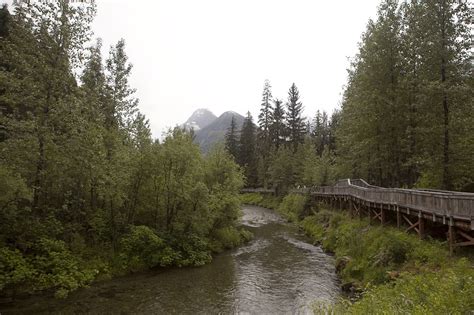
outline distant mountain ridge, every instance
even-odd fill
[[[197,131],[207,126],[213,122],[213,121],[218,118],[209,110],[204,108],[200,108],[195,111],[182,126],[188,130],[194,129],[192,130]]]
[[[228,111],[217,117],[213,113],[206,109],[198,109],[186,122],[183,126],[188,129],[194,128],[195,134],[195,143],[199,144],[200,147],[203,152],[208,152],[212,147],[214,145],[219,142],[224,141],[225,135],[231,123],[232,117],[234,117],[238,130],[240,130],[243,124],[245,117],[233,111]]]

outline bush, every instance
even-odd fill
[[[307,197],[302,195],[296,194],[290,194],[285,197],[277,209],[279,213],[286,217],[290,222],[296,222],[303,217],[305,206],[307,201]]]
[[[429,314],[435,312],[437,314],[466,314],[471,312],[474,308],[474,275],[474,270],[466,260],[461,260],[453,267],[447,268],[440,272],[427,271],[419,274],[412,274],[406,273],[394,282],[375,287],[367,292],[361,300],[346,308],[346,313],[351,314],[366,314],[373,313],[375,309],[378,313],[391,314]]]
[[[151,229],[145,226],[133,226],[128,233],[124,235],[120,243],[121,245],[120,257],[123,264],[123,269],[129,269],[134,271],[146,268],[151,268],[157,266],[166,266],[172,263],[175,257],[172,250],[166,247],[162,239]]]
[[[243,204],[247,204],[254,205],[270,209],[277,209],[280,204],[280,198],[277,197],[270,194],[248,193],[246,194],[242,194],[240,198]]]
[[[66,244],[62,241],[42,238],[35,246],[36,254],[32,260],[32,264],[35,270],[34,283],[34,289],[39,291],[54,288],[56,297],[63,298],[67,296],[70,292],[82,287],[87,286],[95,277],[99,270],[82,268],[80,260],[76,257],[66,248]]]
[[[211,250],[218,253],[223,251],[225,249],[231,249],[241,245],[246,242],[250,241],[253,237],[253,234],[251,232],[244,229],[239,230],[234,227],[225,227],[227,228],[222,228],[216,231],[210,245]]]
[[[313,243],[314,244],[318,244],[322,242],[325,233],[323,224],[321,222],[317,217],[313,215],[314,216],[309,216],[304,219],[299,225],[303,230],[310,238]]]
[[[174,264],[180,267],[187,266],[201,266],[211,262],[212,258],[210,250],[210,245],[208,241],[195,235],[185,235],[171,240],[172,247],[176,251],[177,255],[176,262],[175,260]]]
[[[23,256],[20,251],[10,249],[5,247],[0,249],[0,291],[8,289],[23,284],[28,281],[33,279],[35,272],[33,267]]]
[[[247,194],[242,194],[240,195],[241,203],[245,204],[256,205],[260,205],[263,199],[263,195],[256,193],[245,193]]]

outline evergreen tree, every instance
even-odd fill
[[[419,23],[424,39],[419,41],[422,63],[421,71],[424,82],[424,111],[430,127],[431,141],[425,144],[435,150],[429,153],[436,158],[430,171],[436,173],[436,169],[443,170],[439,175],[442,189],[452,189],[454,181],[453,173],[457,170],[457,159],[464,160],[469,154],[459,140],[465,138],[470,131],[458,128],[459,124],[467,126],[464,116],[472,110],[472,86],[469,86],[469,79],[472,75],[472,30],[473,10],[469,6],[469,1],[445,0],[441,1],[429,0],[420,3],[422,11]],[[441,137],[442,143],[437,142]],[[454,143],[457,150],[453,150]]]
[[[237,128],[234,115],[233,117],[232,115],[231,123],[229,127],[225,136],[225,147],[226,149],[236,161],[239,155],[239,141],[237,133]]]
[[[244,169],[244,174],[247,180],[245,185],[248,187],[256,187],[258,182],[257,171],[257,163],[256,140],[256,129],[250,112],[248,112],[243,124],[240,137],[240,144],[239,163]]]
[[[272,100],[272,95],[270,81],[265,79],[264,87],[262,95],[262,101],[260,111],[258,118],[259,130],[259,137],[263,142],[268,142],[270,135],[270,127],[273,119],[272,114],[273,109],[271,104]]]
[[[321,156],[325,146],[329,144],[329,124],[327,112],[323,111],[322,113],[318,110],[314,119],[313,124],[313,129],[311,135],[313,138],[315,143],[317,155]]]
[[[288,141],[294,152],[296,152],[298,145],[304,141],[305,129],[306,131],[304,119],[302,117],[303,106],[299,99],[300,98],[298,89],[294,83],[293,83],[288,92],[287,111],[286,122],[288,133]]]
[[[274,100],[274,108],[272,116],[273,120],[270,126],[270,132],[271,142],[274,147],[278,150],[281,146],[285,144],[287,132],[285,122],[285,112],[282,101],[278,99]]]
[[[0,9],[0,38],[6,38],[8,35],[8,25],[10,18],[10,14],[8,9],[7,4],[3,4],[1,8]]]
[[[267,174],[270,161],[271,137],[271,125],[273,120],[272,113],[273,115],[271,86],[269,80],[265,80],[260,111],[258,118],[257,143],[258,167],[258,176],[260,185],[267,186],[268,178]]]

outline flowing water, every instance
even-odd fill
[[[18,313],[95,314],[310,314],[313,302],[333,302],[340,294],[337,278],[335,274],[333,258],[324,253],[321,249],[305,242],[305,237],[293,226],[286,223],[274,211],[252,206],[244,206],[242,224],[254,233],[254,239],[249,243],[237,249],[216,256],[211,264],[198,268],[172,269],[135,274],[96,284],[87,289],[83,289],[70,295],[65,301],[38,297],[16,302],[5,310],[3,314]]]

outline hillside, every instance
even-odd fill
[[[237,129],[240,130],[242,126],[244,120],[243,116],[235,112],[227,111],[220,116],[211,123],[205,127],[201,129],[196,131],[196,135],[195,142],[199,144],[203,152],[207,152],[214,144],[220,141],[223,141],[226,133],[229,127],[231,122],[232,116],[234,116],[237,124]]]

